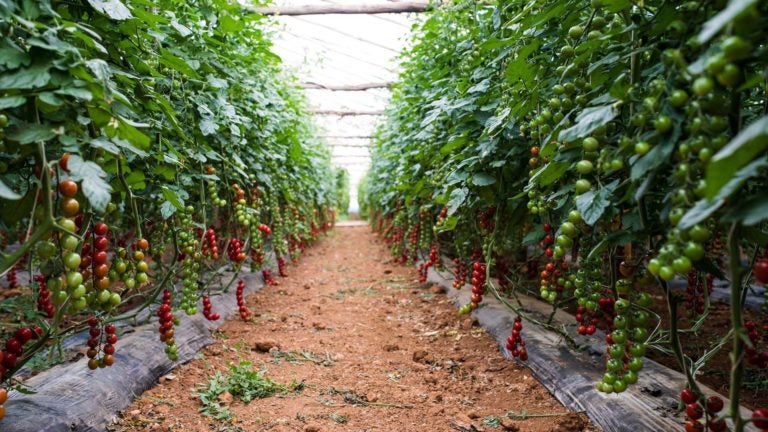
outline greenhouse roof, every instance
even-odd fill
[[[386,106],[390,93],[388,87],[398,76],[398,54],[406,44],[411,27],[418,18],[417,13],[382,13],[372,14],[357,13],[353,14],[321,14],[290,16],[275,15],[278,25],[274,41],[276,54],[280,55],[287,67],[293,70],[304,87],[321,134],[332,148],[334,165],[349,169],[351,185],[351,207],[356,208],[356,189],[360,178],[370,166],[369,148],[375,125]],[[276,0],[273,8],[332,5],[357,7],[365,5],[398,4],[379,0]]]

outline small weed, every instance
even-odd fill
[[[279,364],[280,359],[283,359],[288,362],[294,364],[305,362],[310,362],[327,367],[330,367],[334,365],[334,361],[333,357],[329,352],[324,355],[320,355],[310,351],[282,351],[276,350],[271,352],[274,364]]]
[[[279,384],[264,376],[264,371],[258,371],[254,370],[251,363],[246,361],[241,361],[239,365],[230,365],[230,370],[225,374],[217,372],[209,380],[206,386],[197,393],[202,405],[200,412],[220,422],[231,423],[234,417],[228,407],[220,402],[219,398],[222,394],[227,393],[240,400],[247,403],[255,399],[269,397],[275,394],[282,394],[294,391],[301,391],[304,386],[304,382],[294,382],[289,385]]]
[[[501,417],[497,416],[487,416],[483,421],[483,425],[484,427],[493,428],[499,428],[501,425]]]

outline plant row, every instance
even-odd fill
[[[768,364],[768,310],[745,311],[746,295],[768,280],[768,102],[765,70],[768,65],[768,4],[757,1],[720,1],[538,0],[534,1],[458,1],[438,7],[415,31],[413,46],[404,53],[403,69],[384,123],[378,128],[366,193],[374,227],[381,232],[398,261],[412,264],[421,257],[422,280],[430,266],[441,266],[440,253],[453,257],[456,289],[471,284],[472,301],[460,309],[464,314],[482,306],[483,297],[492,294],[531,321],[501,294],[531,293],[573,314],[576,331],[581,335],[606,334],[605,375],[595,386],[604,393],[621,393],[642,379],[644,359],[651,351],[672,356],[688,379],[679,405],[686,413],[685,431],[729,429],[742,431],[750,424],[768,431],[768,409],[756,407],[751,418],[742,418],[738,412],[747,375],[752,389],[764,391]],[[699,388],[699,372],[719,353],[730,352],[728,407],[718,395],[707,395]],[[730,330],[711,338],[703,328],[714,306],[710,296],[716,279],[728,282],[730,293]],[[516,358],[528,358],[519,319],[506,346]]]
[[[112,366],[119,350],[117,320],[131,318],[147,307],[159,318],[158,337],[171,361],[178,358],[174,330],[180,314],[202,313],[209,320],[219,320],[214,297],[221,294],[218,275],[228,269],[235,275],[223,288],[227,292],[241,270],[261,271],[265,260],[274,254],[282,277],[287,263],[333,225],[338,197],[328,149],[315,138],[302,98],[270,49],[269,28],[263,17],[226,0],[0,1],[0,270],[9,288],[18,290],[0,314],[0,420],[8,389],[18,388],[14,375],[24,365],[46,351],[53,362],[63,337],[81,331],[88,331],[87,354],[90,369]],[[240,281],[235,292],[242,319],[251,319]],[[263,269],[265,280],[275,282],[267,268]]]

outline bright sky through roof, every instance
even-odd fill
[[[312,83],[327,86],[344,86],[377,83],[392,83],[397,77],[398,55],[407,42],[411,27],[419,14],[339,14],[288,16],[277,16],[278,28],[274,42],[274,50],[280,56],[287,67],[293,69],[302,83]],[[379,117],[372,115],[327,115],[317,113],[314,118],[333,152],[333,165],[347,168],[350,174],[351,211],[357,211],[357,184],[370,165],[369,147],[372,141],[367,137],[372,134]],[[378,112],[385,108],[389,97],[389,90],[380,88],[363,91],[335,91],[320,89],[306,89],[313,111]],[[314,4],[346,4],[381,3],[385,0],[276,0],[274,6],[296,6]]]

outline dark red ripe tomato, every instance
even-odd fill
[[[14,337],[12,337],[6,341],[6,348],[8,352],[15,354],[20,354],[22,350],[22,345],[20,341]]]
[[[98,223],[94,225],[94,233],[100,236],[105,236],[108,232],[109,228],[107,224],[102,223]]]
[[[710,396],[706,401],[706,409],[708,413],[713,414],[720,412],[724,408],[724,403],[722,399],[718,396]]]
[[[683,390],[682,391],[680,395],[681,400],[687,405],[690,404],[697,402],[698,398],[694,391],[688,388],[687,388]]]
[[[759,408],[754,410],[752,415],[752,419],[755,426],[762,429],[768,429],[768,408]]]
[[[59,165],[62,170],[66,172],[69,172],[68,166],[68,162],[70,157],[70,155],[66,153],[62,155],[62,156],[59,160]]]
[[[707,424],[710,431],[715,432],[722,432],[726,430],[727,430],[727,425],[724,419],[711,419]]]
[[[34,334],[31,328],[21,328],[15,333],[15,337],[20,341],[22,345],[24,344],[33,338]]]
[[[98,324],[98,320],[94,317],[90,317],[88,320],[88,325],[92,327],[96,327]]]
[[[696,403],[686,405],[686,414],[688,418],[693,420],[697,420],[703,417],[704,411],[700,404]]]
[[[14,353],[6,352],[3,359],[3,366],[8,369],[12,369],[15,365],[16,363],[17,357]]]
[[[700,432],[704,431],[704,427],[703,424],[697,421],[692,420],[688,420],[685,424],[685,432]]]
[[[109,243],[108,239],[104,237],[101,237],[95,240],[95,248],[99,251],[104,251],[108,248]]]
[[[757,262],[756,263],[753,269],[753,272],[756,280],[763,284],[768,284],[768,260],[764,259]]]
[[[113,324],[109,324],[104,327],[105,334],[115,334],[116,330],[116,328]]]

